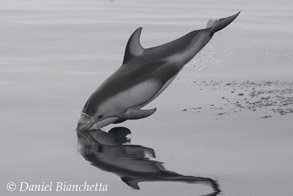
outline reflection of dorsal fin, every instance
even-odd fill
[[[135,30],[129,39],[126,47],[124,57],[123,64],[124,64],[131,59],[136,56],[143,54],[144,50],[140,43],[140,34],[141,36],[142,27],[139,27],[139,28]]]
[[[108,135],[112,138],[119,144],[124,144],[130,142],[130,137],[129,137],[131,133],[131,132],[128,128],[124,127],[116,127],[112,128],[112,129],[108,131]]]
[[[121,177],[121,180],[126,183],[126,184],[134,189],[139,190],[140,189],[138,185],[138,181],[130,177],[124,176],[125,177]]]

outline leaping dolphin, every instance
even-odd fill
[[[117,123],[132,119],[139,119],[147,117],[153,114],[157,108],[145,110],[140,109],[148,104],[164,91],[171,83],[182,68],[186,64],[209,42],[215,33],[229,25],[240,13],[238,13],[229,17],[216,20],[210,20],[205,29],[197,30],[191,32],[171,42],[155,47],[144,49],[140,43],[141,27],[134,31],[128,41],[126,48],[122,66],[107,79],[100,86],[88,99],[82,111],[81,117],[78,123],[77,130],[84,130],[94,128],[98,129],[113,123]]]

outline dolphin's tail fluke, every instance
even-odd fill
[[[239,11],[237,14],[224,18],[223,18],[216,20],[209,20],[207,24],[207,28],[210,28],[210,30],[213,34],[218,31],[221,30],[227,26],[233,21],[234,21],[236,17],[241,13]]]

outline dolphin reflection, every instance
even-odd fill
[[[164,168],[163,163],[155,160],[155,151],[151,148],[146,147],[139,145],[134,145],[130,144],[130,140],[128,137],[131,133],[129,129],[124,127],[114,127],[109,132],[105,132],[99,129],[77,131],[78,141],[80,145],[80,152],[82,156],[94,166],[95,166],[102,170],[114,173],[121,177],[121,180],[134,189],[139,189],[138,183],[146,181],[172,181],[190,183],[200,183],[208,185],[212,187],[214,192],[210,194],[208,194],[209,196],[216,195],[220,192],[219,186],[215,180],[208,178],[182,175]]]

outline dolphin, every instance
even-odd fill
[[[140,189],[138,183],[143,182],[165,181],[176,182],[181,182],[195,184],[204,184],[209,186],[213,189],[212,193],[207,195],[216,195],[221,192],[217,181],[210,178],[197,176],[184,175],[165,169],[163,163],[155,160],[156,157],[154,149],[138,145],[130,144],[130,141],[126,138],[131,132],[127,127],[114,127],[109,132],[105,132],[99,129],[93,129],[89,130],[77,131],[77,135],[80,146],[80,152],[82,156],[94,166],[102,170],[118,175],[124,183],[136,190]],[[129,142],[127,145],[126,142]]]
[[[210,41],[214,34],[229,25],[240,13],[239,11],[237,14],[217,20],[209,20],[205,29],[197,30],[191,32],[175,40],[159,46],[145,49],[140,43],[141,27],[135,30],[129,39],[126,47],[122,66],[100,85],[100,87],[90,96],[85,105],[78,123],[77,130],[85,130],[93,128],[98,129],[113,123],[119,123],[128,120],[145,118],[153,114],[157,108],[143,110],[142,108],[153,100],[165,90],[175,78],[181,69]]]

